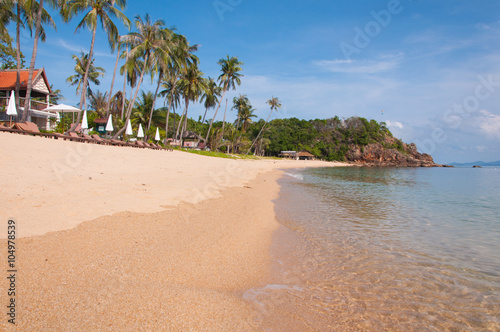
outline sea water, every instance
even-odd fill
[[[260,313],[260,324],[264,330],[279,331],[500,331],[500,168],[376,168],[340,167],[288,171],[280,181],[281,190],[279,199],[275,202],[277,218],[283,226],[276,234],[273,249],[273,276],[269,284],[246,292],[244,296]]]

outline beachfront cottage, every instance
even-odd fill
[[[183,135],[183,142],[182,147],[187,148],[198,148],[202,149],[205,147],[204,140],[203,138],[195,133],[190,131],[186,131]]]
[[[313,155],[305,150],[303,150],[299,152],[293,151],[280,151],[282,152],[278,155],[281,157],[298,160],[314,160],[314,155]]]
[[[50,96],[52,93],[44,68],[39,69],[34,69],[32,79],[32,86],[30,106],[27,121],[36,123],[40,129],[51,129],[56,123],[59,117],[57,112],[48,112],[42,110],[50,106]],[[6,108],[11,92],[15,90],[17,75],[17,70],[2,70],[0,73],[0,121],[9,121],[9,118],[6,114]],[[22,69],[20,73],[20,105],[18,105],[19,114],[17,120],[19,120],[24,109],[29,73],[29,69]]]
[[[304,150],[300,151],[302,152],[297,153],[297,159],[300,160],[314,160],[314,155]]]

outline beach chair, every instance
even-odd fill
[[[18,133],[31,135],[36,136],[40,136],[49,138],[53,138],[55,136],[51,133],[42,133],[40,132],[38,127],[35,123],[26,121],[27,122],[19,122],[14,124],[13,129],[16,129]]]
[[[97,144],[107,145],[111,145],[112,143],[109,141],[100,137],[99,135],[95,134],[91,135],[91,137],[92,138],[93,138]]]
[[[74,141],[79,142],[83,142],[87,141],[83,138],[79,136],[74,132],[68,132],[65,134],[56,133],[52,134],[54,135],[56,139],[60,139]]]
[[[143,148],[145,148],[146,147],[144,143],[145,142],[139,141],[135,141],[135,143],[138,147]]]

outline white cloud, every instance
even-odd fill
[[[59,42],[59,46],[61,46],[65,49],[72,52],[79,52],[83,50],[83,47],[82,47],[78,45],[73,45],[68,43],[62,39],[59,39],[58,42]]]
[[[387,126],[390,128],[394,128],[403,129],[404,127],[404,125],[400,122],[396,121],[394,122],[390,121],[386,121]]]
[[[388,71],[398,67],[402,59],[402,55],[400,54],[394,56],[386,56],[377,61],[369,61],[367,60],[363,61],[339,59],[331,60],[321,60],[313,61],[313,64],[322,68],[328,71],[342,73],[372,74],[382,72]]]
[[[483,133],[487,136],[491,138],[500,140],[500,116],[485,110],[480,110],[480,116],[475,119],[476,123]]]
[[[73,44],[71,44],[62,39],[58,39],[58,45],[69,51],[74,52],[78,54],[82,51],[86,53],[90,52],[88,47],[83,47],[79,45]],[[109,52],[110,51],[104,52],[100,52],[99,50],[95,49],[93,51],[94,57],[105,57],[114,58],[117,57]]]

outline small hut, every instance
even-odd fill
[[[304,150],[302,150],[302,151],[296,154],[296,159],[299,160],[314,160],[314,155]]]

